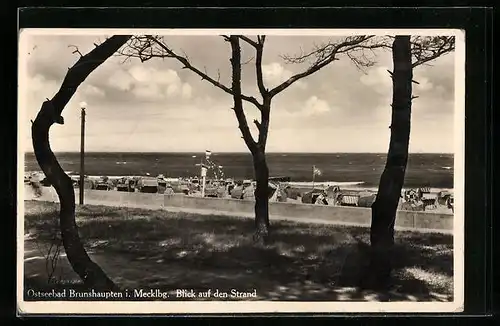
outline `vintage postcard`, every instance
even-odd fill
[[[465,33],[459,30],[413,29],[404,30],[308,29],[237,30],[155,29],[22,29],[19,34],[18,181],[18,314],[152,314],[446,312],[464,311],[464,173]]]

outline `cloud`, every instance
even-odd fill
[[[130,74],[129,75],[126,71],[119,69],[117,69],[108,79],[107,84],[111,87],[121,91],[129,91],[131,88],[133,84],[133,79]]]
[[[88,84],[82,86],[82,93],[85,97],[89,97],[102,98],[106,96],[105,91],[92,85],[88,85]]]
[[[262,69],[264,81],[267,86],[271,88],[277,86],[290,78],[293,74],[293,72],[284,68],[281,64],[277,62],[272,62],[274,63],[266,64],[262,65]],[[292,85],[299,87],[303,89],[307,87],[305,82],[299,80]]]
[[[414,87],[416,91],[424,91],[422,92],[428,91],[434,88],[434,86],[432,82],[427,78],[425,77],[421,77],[418,81],[419,84],[418,84],[415,86]]]
[[[305,103],[303,110],[299,112],[305,116],[311,116],[322,115],[331,111],[331,109],[329,105],[326,101],[320,99],[316,96],[311,96]]]
[[[50,93],[55,93],[57,89],[57,85],[55,81],[45,78],[42,74],[37,74],[32,77],[28,77],[27,86],[29,90],[28,94],[35,95],[43,94],[46,98],[47,97],[54,94],[48,94]]]
[[[386,94],[392,92],[392,80],[389,75],[388,71],[393,71],[384,65],[380,67],[370,69],[366,74],[365,74],[360,77],[360,80],[364,85],[372,87],[374,90],[380,94]],[[426,92],[431,91],[436,87],[427,76],[428,70],[414,69],[413,74],[413,79],[419,83],[417,84],[413,84],[413,92]]]
[[[146,83],[144,84],[139,84],[135,86],[133,90],[133,94],[140,98],[145,99],[152,100],[154,101],[163,99],[164,96],[158,84],[150,83]]]
[[[180,93],[179,86],[176,84],[172,84],[167,86],[167,94],[169,97],[173,97]]]
[[[372,68],[365,74],[361,75],[360,80],[364,85],[372,87],[377,93],[385,95],[392,89],[392,81],[388,72],[389,68],[384,66]]]
[[[186,99],[190,99],[192,95],[192,88],[188,83],[184,83],[182,87],[182,97]]]
[[[153,60],[141,63],[137,60],[122,62],[124,58],[112,57],[93,72],[79,88],[63,112],[65,124],[51,129],[51,142],[56,150],[79,150],[79,102],[88,101],[88,150],[153,150],[157,151],[202,150],[209,147],[215,150],[247,151],[232,110],[233,100],[230,95],[215,87],[173,60]],[[387,70],[392,70],[392,58],[389,51],[380,51],[377,64],[364,75],[347,59],[340,60],[301,80],[273,99],[271,123],[268,150],[292,151],[387,151],[390,132],[392,82]],[[412,147],[424,151],[437,149],[435,139],[447,139],[440,146],[453,149],[454,57],[450,55],[432,62],[432,66],[420,66],[414,70],[414,79],[421,84],[413,84],[414,94],[421,96],[412,103]],[[20,66],[27,68],[25,83],[20,84],[21,107],[26,108],[25,131],[30,146],[29,118],[33,120],[45,98],[51,98],[59,88],[67,71],[79,58],[68,45],[77,45],[83,54],[94,48],[92,43],[97,41],[97,36],[77,37],[73,36],[31,36],[29,54],[20,57]],[[194,65],[202,69],[206,66],[209,74],[215,78],[220,74],[220,83],[231,86],[230,48],[220,37],[172,36],[168,40],[176,50],[188,53]],[[296,53],[301,47],[307,50],[320,42],[319,38],[270,36],[265,48],[263,71],[266,87],[272,88],[308,67],[298,65],[286,65],[279,55]],[[245,93],[260,99],[255,80],[255,66],[250,64],[243,66],[242,81]],[[254,118],[260,119],[260,114],[254,106],[244,102],[248,124],[255,136]],[[346,138],[349,142],[324,142],[316,148],[310,147],[319,134],[329,139]],[[255,55],[255,50],[248,46],[242,48],[242,57],[249,58]],[[130,135],[129,140],[124,140],[125,133]],[[181,143],[174,140],[183,138]]]
[[[139,99],[150,101],[157,101],[164,100],[168,98],[173,98],[180,97],[184,99],[190,99],[192,94],[192,87],[187,83],[183,83],[177,72],[171,69],[160,69],[142,64],[137,64],[125,69],[117,69],[108,79],[108,87],[111,87],[122,92],[130,92]]]

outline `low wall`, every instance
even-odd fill
[[[90,190],[86,190],[84,196],[84,203],[99,203],[105,205],[128,206],[151,208],[162,208],[164,205],[164,195],[160,194],[142,193],[136,193],[113,191]],[[75,190],[76,199],[78,203],[79,190]]]
[[[169,207],[230,213],[245,215],[254,214],[254,202],[236,199],[225,199],[190,197],[180,194],[168,195],[111,191],[85,190],[85,203],[114,206],[126,206],[157,209]],[[370,225],[371,221],[371,208],[329,206],[306,204],[271,202],[269,206],[270,217],[287,217],[301,220],[305,222],[309,219]],[[396,227],[444,230],[449,231],[453,230],[453,215],[428,212],[408,211],[397,211]],[[52,187],[44,187],[44,192],[40,200],[59,201]],[[25,194],[25,199],[32,199],[28,188]],[[78,204],[78,189],[75,189],[75,199]]]
[[[292,217],[306,220],[309,219],[322,220],[336,222],[342,222],[369,225],[371,224],[371,208],[349,207],[333,206],[306,204],[271,202],[269,206],[270,217]],[[200,198],[174,195],[164,195],[164,206],[169,207],[178,207],[198,209],[206,209],[239,213],[254,213],[254,202],[235,199]],[[440,214],[428,212],[406,211],[397,211],[396,227],[448,230],[453,230],[453,214]]]
[[[134,193],[114,191],[96,190],[86,189],[84,193],[84,202],[90,204],[114,205],[119,206],[131,206],[151,208],[161,208],[164,204],[164,199],[162,194]],[[36,199],[46,201],[58,202],[59,200],[56,192],[53,187],[42,187],[42,196],[35,198],[33,189],[29,186],[25,186],[24,197],[25,200]],[[79,188],[74,188],[76,204],[79,202]]]
[[[171,207],[179,207],[210,210],[240,213],[254,213],[254,202],[246,200],[234,199],[205,198],[199,197],[191,197],[183,195],[164,195],[164,206]]]

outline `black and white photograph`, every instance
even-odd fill
[[[461,312],[464,304],[464,206],[465,32],[448,29],[359,30],[355,29],[22,29],[19,34],[18,139],[17,301],[19,311],[26,314],[143,314],[411,312]]]

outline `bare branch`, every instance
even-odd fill
[[[264,84],[262,66],[263,55],[265,36],[259,36],[258,39],[258,44],[257,42],[255,46],[256,52],[256,74],[258,89],[264,99],[268,94],[269,92],[267,89]]]
[[[245,142],[250,151],[254,154],[257,149],[257,145],[251,134],[244,111],[243,111],[241,87],[241,49],[239,43],[239,37],[231,35],[229,39],[230,39],[231,49],[232,55],[230,60],[232,68],[232,93],[233,97],[234,105],[233,109],[237,118],[242,135]]]
[[[337,55],[344,54],[355,64],[358,69],[364,72],[364,68],[374,66],[376,54],[374,50],[378,48],[392,50],[392,43],[395,37],[393,36],[383,36],[379,37],[369,36],[352,36],[344,38],[341,42],[330,41],[320,45],[316,45],[312,51],[306,53],[301,49],[300,55],[290,56],[285,55],[281,57],[288,63],[299,63],[312,62],[308,71],[315,72],[318,65],[320,68],[334,60]],[[415,36],[411,38],[412,68],[425,64],[437,58],[453,51],[455,47],[455,38],[446,36]],[[277,87],[285,86],[284,88],[288,87],[289,82],[293,82],[308,75],[303,73],[290,78],[292,79]],[[276,88],[270,92],[276,91],[280,92],[282,88]]]
[[[205,72],[203,72],[192,64],[186,55],[183,56],[176,53],[164,42],[161,36],[147,35],[133,36],[125,47],[120,52],[121,55],[128,57],[137,58],[144,62],[153,58],[171,58],[175,59],[183,65],[183,69],[187,69],[193,72],[205,80],[227,93],[233,95],[232,89],[226,86],[218,80],[211,77]],[[242,99],[251,103],[258,107],[260,104],[257,99],[251,96],[241,95]]]
[[[185,51],[181,49],[182,52],[187,61],[190,62],[191,61],[188,55]]]
[[[250,58],[250,59],[242,63],[242,65],[245,65],[251,62],[254,58],[253,56],[251,57]]]
[[[72,47],[76,49],[71,53],[74,54],[79,54],[81,58],[82,56],[83,58],[83,55],[79,50],[77,46],[73,45],[68,45],[68,47]]]
[[[125,57],[121,62],[121,64],[123,64],[127,62],[130,58],[131,57]]]
[[[454,51],[455,47],[455,36],[434,36],[430,37],[416,36],[412,38],[411,46],[412,54],[412,68],[425,64],[430,61]]]
[[[206,66],[204,66],[204,71],[205,75],[209,76],[208,75],[208,74]],[[202,76],[202,81],[204,79]]]
[[[259,121],[255,119],[253,121],[254,123],[257,127],[260,132],[261,129],[261,125]]]
[[[263,97],[267,96],[268,91],[264,85],[262,69],[262,61],[265,38],[264,34],[257,36],[257,41],[252,40],[250,37],[242,35],[237,35],[237,37],[245,42],[255,48],[256,52],[256,60],[255,64],[256,70],[257,84],[260,92]],[[252,60],[251,59],[249,61],[243,64],[245,64]]]
[[[293,56],[284,56],[285,61],[289,63],[302,63],[312,58],[315,60],[308,69],[291,77],[283,83],[277,86],[269,92],[271,98],[297,81],[314,73],[334,61],[339,60],[336,55],[343,54],[347,54],[351,59],[354,58],[352,52],[367,50],[389,46],[384,42],[369,42],[375,37],[370,35],[361,35],[359,36],[346,37],[342,41],[334,43],[330,43],[316,47],[316,49],[304,55],[292,57]],[[373,65],[372,61],[365,58],[364,60],[360,59],[356,59],[356,64],[361,67],[362,66],[368,67]]]
[[[393,73],[391,71],[387,70],[387,71],[390,75],[391,79],[393,78]],[[411,81],[416,84],[420,84],[420,83],[414,80]]]
[[[391,46],[390,42],[384,37],[376,37],[368,35],[369,36],[356,36],[346,37],[339,41],[330,41],[319,45],[315,45],[313,50],[306,53],[301,48],[301,54],[292,56],[288,55],[281,56],[288,63],[297,63],[312,62],[310,66],[313,66],[320,63],[329,57],[338,53],[344,53],[350,58],[355,60],[355,65],[362,67],[368,67],[374,65],[374,59],[368,57],[365,51],[367,51],[374,56],[373,49],[380,48],[390,48]],[[351,42],[355,42],[352,44],[348,44]]]
[[[256,48],[259,46],[259,43],[254,41],[248,37],[243,35],[238,35],[239,38],[243,40],[247,43]]]

